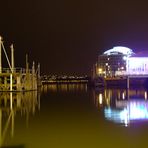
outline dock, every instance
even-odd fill
[[[16,68],[14,64],[14,50],[13,45],[10,46],[11,50],[11,61],[9,60],[8,55],[4,46],[2,39],[2,37],[0,37],[0,91],[26,91],[37,90],[38,86],[39,84],[40,86],[40,65],[39,63],[36,70],[35,66],[35,62],[33,62],[32,67],[33,68],[29,69],[28,55],[26,55],[26,67],[24,68]],[[2,50],[5,56],[9,67],[7,68],[3,68],[2,65]]]
[[[100,87],[117,87],[130,89],[128,88],[133,87],[131,88],[136,87],[148,87],[148,75],[125,75],[127,76],[117,77],[110,77],[104,78],[106,77],[100,77],[96,78],[96,80],[94,82],[95,86]]]

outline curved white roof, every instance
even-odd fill
[[[117,47],[113,47],[113,48],[108,50],[103,53],[104,54],[109,55],[111,55],[120,54],[118,53],[126,55],[131,55],[135,53],[129,48],[121,46],[115,46]]]

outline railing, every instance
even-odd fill
[[[119,72],[121,71],[116,71],[115,74],[115,76],[148,76],[148,72],[144,71],[145,72],[141,71],[127,71]]]
[[[14,73],[26,73],[26,69],[24,68],[18,68],[20,67],[12,69],[12,71],[11,70],[10,68],[2,68],[2,73],[12,73],[13,70]],[[32,71],[32,69],[29,69],[28,72],[31,73]]]

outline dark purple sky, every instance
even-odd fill
[[[105,0],[67,0],[3,0],[0,4],[0,33],[3,37],[5,42],[3,43],[8,47],[10,43],[14,43],[15,52],[16,66],[24,66],[25,62],[25,54],[28,53],[30,62],[34,61],[41,63],[41,70],[43,74],[89,74],[92,66],[95,62],[98,54],[100,54],[106,50],[118,45],[122,46],[126,46],[133,49],[136,52],[148,49],[148,6],[147,2],[141,1],[136,2],[136,0]]]

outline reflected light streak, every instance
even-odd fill
[[[123,91],[122,96],[123,101],[125,99],[125,95]]]
[[[79,90],[83,91],[87,91],[88,90],[87,85],[88,84],[77,84],[73,83],[75,84],[71,83],[67,83],[69,84],[66,83],[64,84],[47,84],[43,85],[42,90],[42,91],[46,92],[50,91],[55,92],[61,91],[65,92],[72,91],[79,91]]]
[[[21,114],[21,116],[24,115],[28,116],[28,118],[26,118],[29,119],[29,114],[30,113],[32,113],[34,115],[37,105],[38,107],[38,102],[40,99],[40,93],[37,93],[37,91],[32,91],[34,92],[16,93],[11,93],[13,92],[7,93],[0,93],[0,103],[1,101],[0,108],[0,147],[2,146],[5,140],[8,133],[9,131],[12,139],[13,135],[14,136],[15,117],[15,116],[19,111]],[[26,123],[29,121],[27,120],[26,121]]]
[[[103,103],[103,99],[102,94],[99,94],[99,104],[101,105]]]
[[[105,117],[109,120],[113,121],[117,123],[121,123],[125,125],[126,126],[128,126],[129,125],[131,121],[144,120],[148,120],[148,102],[144,101],[128,101],[126,105],[126,107],[124,103],[124,108],[119,110],[120,109],[105,108],[104,111]]]
[[[110,101],[107,97],[106,99],[106,102],[107,106],[110,106]]]
[[[94,93],[95,101],[97,107],[103,106],[104,110],[104,115],[106,119],[112,121],[116,123],[123,124],[124,126],[128,126],[132,121],[132,123],[134,122],[146,120],[148,121],[148,107],[147,94],[147,90],[141,90],[137,89],[127,90],[129,91],[122,89],[105,89],[103,93],[102,91],[97,92],[97,91]]]
[[[147,94],[146,90],[144,94],[145,100],[147,100]]]

